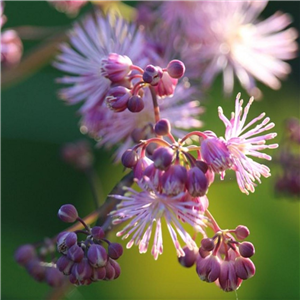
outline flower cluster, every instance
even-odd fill
[[[62,256],[57,260],[56,265],[58,270],[68,277],[71,283],[77,285],[88,285],[94,282],[102,280],[112,280],[117,279],[120,275],[121,270],[119,264],[115,261],[123,254],[123,249],[121,245],[117,243],[112,243],[105,239],[105,233],[100,226],[95,226],[91,228],[86,225],[83,220],[78,217],[77,211],[73,205],[67,204],[61,207],[58,213],[58,215],[62,221],[69,223],[79,220],[84,226],[86,230],[75,232],[61,232],[57,237],[57,250]],[[81,233],[87,236],[85,240],[81,241],[78,240],[77,233]],[[103,245],[104,242],[108,244],[107,251]]]

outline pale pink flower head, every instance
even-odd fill
[[[255,78],[273,89],[279,89],[281,85],[280,80],[285,78],[291,71],[290,65],[283,61],[295,58],[297,54],[297,44],[295,40],[298,35],[297,31],[293,28],[286,29],[291,22],[291,18],[288,14],[277,12],[265,20],[259,22],[258,17],[269,1],[256,1],[240,1],[236,2],[230,1],[201,1],[198,12],[198,16],[201,21],[198,27],[199,43],[198,47],[194,44],[195,50],[193,54],[187,48],[186,57],[190,62],[184,60],[187,65],[194,65],[197,58],[201,60],[202,64],[201,70],[205,69],[201,75],[202,81],[205,86],[210,86],[215,78],[219,73],[223,73],[224,89],[225,93],[232,94],[234,83],[234,77],[235,75],[248,93],[258,98],[261,94],[255,83]]]
[[[143,66],[145,46],[143,32],[120,17],[110,13],[105,18],[98,9],[93,15],[89,15],[79,22],[75,23],[73,29],[69,34],[69,42],[60,45],[61,52],[57,57],[54,66],[59,69],[70,74],[59,79],[58,82],[69,85],[68,87],[61,89],[59,93],[60,97],[65,100],[68,104],[75,104],[83,101],[84,103],[81,109],[82,114],[97,105],[99,107],[103,102],[112,82],[107,77],[108,73],[115,78],[112,74],[111,63],[109,67],[108,63],[114,61],[114,70],[116,70],[118,64],[124,72],[118,72],[117,80],[123,74],[127,72],[131,62]],[[116,56],[123,59],[116,61]],[[103,68],[105,64],[105,74]]]
[[[64,13],[71,17],[75,17],[79,12],[82,7],[89,1],[85,0],[69,0],[63,1],[59,0],[47,0],[49,4],[53,6],[57,11]]]
[[[246,124],[246,120],[250,107],[254,100],[252,96],[243,111],[243,100],[240,100],[240,94],[238,94],[235,103],[235,111],[231,116],[230,120],[224,115],[221,107],[218,108],[220,118],[224,123],[226,128],[225,133],[225,138],[217,138],[211,134],[204,141],[205,147],[200,150],[203,158],[212,169],[221,173],[221,179],[225,174],[225,170],[230,168],[235,171],[240,190],[244,193],[249,194],[249,191],[254,192],[256,186],[255,181],[261,182],[260,179],[261,175],[268,178],[271,175],[268,167],[253,160],[249,156],[257,157],[262,159],[271,160],[271,156],[261,152],[261,150],[278,148],[278,144],[272,144],[266,145],[266,141],[275,138],[277,133],[260,134],[273,128],[276,125],[273,123],[269,123],[270,118],[265,116],[264,112]],[[245,131],[260,120],[263,120],[253,128],[247,131]]]
[[[154,238],[151,253],[156,260],[159,255],[163,253],[163,245],[162,226],[163,218],[166,223],[173,242],[176,249],[177,256],[180,257],[186,255],[180,244],[177,235],[179,235],[189,249],[193,250],[197,248],[196,244],[191,237],[179,222],[178,218],[194,227],[201,228],[205,227],[203,214],[198,212],[196,203],[190,198],[187,200],[186,194],[183,192],[175,196],[167,195],[156,190],[154,186],[150,190],[151,184],[151,180],[147,177],[143,179],[148,181],[147,189],[144,189],[144,183],[137,181],[142,191],[138,192],[130,188],[125,188],[129,191],[124,196],[116,195],[111,196],[123,201],[117,207],[117,209],[111,213],[114,219],[113,224],[118,224],[129,220],[129,222],[122,230],[117,233],[117,236],[123,236],[123,240],[131,236],[130,240],[127,244],[127,248],[131,248],[133,244],[138,245],[140,253],[146,253],[148,249],[152,232],[154,230]]]

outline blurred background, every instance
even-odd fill
[[[46,237],[53,237],[66,227],[57,217],[57,211],[62,204],[71,203],[77,207],[80,216],[84,217],[94,209],[91,192],[85,176],[62,161],[60,155],[61,146],[65,143],[85,138],[93,145],[93,141],[82,135],[78,128],[79,117],[76,113],[78,107],[65,105],[56,95],[58,87],[54,80],[61,75],[49,62],[30,75],[15,81],[2,77],[4,84],[1,92],[2,102],[2,202],[2,235],[1,246],[2,254],[1,291],[2,299],[45,299],[51,295],[51,289],[45,284],[38,283],[28,276],[25,270],[16,264],[13,258],[14,251],[22,244],[39,242]],[[224,292],[214,285],[200,281],[194,268],[185,269],[178,263],[172,243],[168,235],[164,235],[164,254],[155,262],[150,253],[140,255],[136,246],[126,251],[119,261],[122,271],[121,277],[114,281],[102,282],[69,290],[61,299],[235,299],[299,299],[299,196],[277,195],[274,191],[276,177],[282,172],[275,161],[268,164],[273,176],[262,180],[255,193],[247,196],[239,191],[233,172],[228,172],[226,182],[217,182],[209,189],[210,210],[222,228],[234,228],[240,224],[246,225],[252,232],[248,239],[255,245],[256,253],[253,258],[257,271],[254,277],[243,283],[237,294]],[[284,132],[284,121],[289,117],[299,117],[299,58],[290,61],[293,71],[279,91],[274,91],[258,83],[264,95],[263,100],[255,103],[250,110],[250,119],[265,111],[276,125],[275,130],[278,134],[275,142],[280,143]],[[33,25],[49,27],[59,31],[73,23],[72,19],[50,7],[46,1],[14,1],[5,3],[5,14],[8,20],[4,27],[18,27],[24,25]],[[221,78],[218,78],[208,96],[201,104],[206,107],[206,113],[200,117],[205,123],[204,129],[214,130],[219,136],[224,134],[224,126],[217,116],[217,106],[222,106],[226,115],[232,111],[234,97],[227,99],[223,96]],[[116,183],[124,175],[122,166],[112,165],[111,153],[100,149],[95,149],[95,166],[103,194],[107,195]],[[300,28],[299,21],[300,2],[271,1],[262,14],[266,18],[278,10],[289,13],[294,17],[293,27]],[[24,42],[24,55],[30,54],[40,44],[39,40],[27,41]],[[112,231],[109,237],[112,241],[121,242]],[[91,8],[91,4],[87,4],[79,14],[83,14]],[[243,90],[236,83],[233,95]],[[242,92],[243,99],[247,100],[247,92]]]

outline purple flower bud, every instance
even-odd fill
[[[21,246],[16,250],[14,257],[16,261],[19,265],[25,266],[30,261],[36,257],[36,252],[35,248],[31,245],[30,244],[26,244]]]
[[[103,229],[101,228],[103,227],[98,226],[94,226],[91,230],[92,235],[94,239],[100,240],[104,238],[105,237],[105,233]]]
[[[114,53],[110,53],[107,59],[102,59],[101,71],[102,75],[106,77],[112,81],[113,82],[117,82],[123,80],[125,76],[129,74],[131,65],[132,65],[132,62],[129,57],[121,55]]]
[[[152,65],[148,65],[145,69],[145,70],[143,74],[143,78],[144,82],[151,84],[153,86],[157,85],[162,77],[163,76],[163,72],[161,68],[160,67],[156,67]]]
[[[180,78],[184,75],[185,71],[185,65],[179,60],[174,60],[170,61],[167,67],[167,71],[169,75],[173,78],[179,79]]]
[[[122,164],[127,168],[131,168],[135,166],[138,160],[138,157],[137,152],[131,149],[127,149],[123,154],[121,160]]]
[[[68,248],[69,248],[71,247],[77,243],[77,236],[74,232],[70,232],[66,235],[65,239],[65,243]]]
[[[65,242],[67,235],[68,237],[69,232],[63,232],[59,233],[56,239],[57,239],[57,248],[58,252],[62,253],[66,255],[67,253],[68,248],[66,244],[66,240]]]
[[[219,282],[220,288],[227,292],[233,291],[238,289],[240,286],[242,282],[242,280],[237,276],[235,267],[235,263],[232,261],[223,261],[221,265],[220,275],[219,278]]]
[[[33,259],[26,265],[26,269],[31,276],[37,281],[40,282],[44,280],[45,279],[46,271],[46,267],[41,265],[41,261],[38,259]]]
[[[89,263],[87,258],[83,258],[83,260],[82,261],[78,263],[74,263],[73,268],[72,266],[71,274],[80,282],[84,280],[89,279],[92,275],[93,271],[91,266]]]
[[[154,163],[155,167],[161,170],[166,170],[171,164],[173,159],[174,151],[168,147],[160,147],[156,149],[153,154],[152,159]]]
[[[48,267],[46,271],[45,279],[48,284],[52,287],[57,287],[61,286],[64,282],[64,276],[57,268],[53,267]]]
[[[248,242],[243,242],[239,244],[239,251],[241,256],[248,258],[254,255],[255,251],[254,245],[252,243]]]
[[[171,127],[170,123],[168,119],[160,119],[155,125],[155,126],[154,130],[157,135],[162,136],[168,135],[171,131]]]
[[[90,278],[79,280],[71,273],[69,277],[69,279],[70,283],[74,284],[76,286],[84,285],[88,285],[92,283],[92,280]]]
[[[106,271],[106,275],[105,279],[107,280],[111,280],[115,279],[116,272],[114,267],[112,266],[111,261],[112,260],[108,260],[106,265],[105,267]]]
[[[147,138],[145,130],[138,128],[136,128],[132,131],[131,136],[131,137],[134,143],[136,143],[136,144],[140,142],[142,140]]]
[[[71,274],[71,270],[73,265],[74,265],[74,262],[70,260],[65,256],[60,256],[56,263],[58,270],[64,274],[64,275],[68,275]]]
[[[93,268],[93,272],[91,278],[92,281],[98,281],[103,280],[106,276],[106,269],[105,267],[102,267],[98,268]]]
[[[115,272],[114,279],[116,279],[120,276],[121,270],[120,266],[119,266],[118,262],[114,261],[116,260],[110,259],[109,261],[111,265],[114,269]]]
[[[220,259],[213,255],[206,256],[208,257],[203,258],[200,256],[198,257],[196,265],[196,270],[201,280],[208,282],[213,282],[219,277],[220,273]]]
[[[107,256],[106,250],[103,246],[95,244],[92,244],[88,250],[87,255],[89,261],[91,265],[95,268],[102,267],[106,265],[108,257]]]
[[[206,173],[208,169],[208,165],[203,161],[199,160],[196,160],[195,165],[197,167],[204,173]]]
[[[209,251],[204,250],[201,246],[199,249],[199,253],[202,258],[204,258],[211,254],[211,252]]]
[[[82,248],[76,244],[75,244],[70,248],[68,249],[67,254],[68,259],[69,259],[75,262],[79,262],[83,259],[84,255],[84,252]]]
[[[187,178],[187,173],[186,169],[182,166],[178,165],[171,165],[167,171],[163,174],[161,180],[162,180],[162,184],[163,192],[169,195],[176,195],[184,191]]]
[[[214,240],[210,238],[203,238],[201,241],[201,248],[202,246],[203,250],[208,251],[212,251],[215,247]]]
[[[127,103],[127,106],[128,110],[134,113],[137,113],[143,110],[144,108],[144,102],[142,98],[138,96],[134,95],[131,97],[130,97]]]
[[[186,246],[185,246],[182,248],[185,254],[185,256],[182,256],[178,258],[179,263],[184,267],[185,267],[189,268],[193,266],[196,261],[197,257],[198,257],[197,252],[193,251],[195,250],[191,250]]]
[[[129,99],[132,95],[131,96],[130,90],[122,86],[117,86],[112,88],[108,91],[105,100],[107,107],[116,112],[120,112],[125,110],[127,107],[127,103]]]
[[[153,163],[152,164],[148,166],[145,170],[143,174],[144,175],[140,183],[144,184],[143,185],[143,188],[147,190],[159,189],[160,187],[160,179],[162,175],[162,171],[158,169],[156,169]]]
[[[67,223],[71,223],[75,222],[78,217],[78,213],[76,209],[73,205],[69,204],[68,204],[61,206],[61,207],[58,212],[58,216],[62,221]]]
[[[242,279],[245,280],[253,276],[254,276],[256,269],[255,271],[255,266],[252,261],[248,258],[241,257],[237,257],[235,260],[235,268],[237,276]]]
[[[113,259],[117,260],[123,253],[123,248],[121,244],[117,243],[110,243],[108,247],[108,256]]]
[[[155,86],[155,90],[156,94],[160,97],[164,97],[171,96],[174,94],[174,91],[178,81],[178,79],[175,79],[169,76],[170,75],[166,72],[163,72],[163,76],[159,82],[158,85]]]
[[[158,147],[159,146],[155,143],[151,143],[146,146],[146,151],[147,155],[151,160],[152,158],[152,156],[154,152]]]
[[[189,171],[188,169],[187,176],[186,187],[191,196],[196,197],[200,197],[205,195],[207,191],[208,187],[208,182],[206,177],[204,173],[197,167],[192,167]]]
[[[247,238],[250,233],[249,229],[246,226],[240,225],[235,228],[235,234],[237,238],[237,239],[242,240],[246,238]]]
[[[231,167],[232,163],[231,156],[229,151],[226,146],[224,142],[217,138],[213,137],[212,138],[208,138],[204,139],[201,143],[201,153],[202,157],[208,165],[210,167],[211,167],[214,172],[218,173],[226,170]]]
[[[135,164],[133,171],[134,169],[134,177],[138,179],[140,179],[142,178],[144,174],[143,174],[145,170],[149,165],[153,164],[153,163],[150,159],[146,157],[143,157],[138,160],[136,166]]]

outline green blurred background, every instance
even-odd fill
[[[93,210],[92,196],[86,177],[61,161],[59,153],[62,144],[83,138],[78,129],[77,107],[67,106],[56,97],[57,85],[54,81],[61,74],[48,64],[32,76],[2,91],[2,225],[1,256],[2,261],[1,284],[2,299],[44,299],[52,290],[45,284],[37,283],[28,276],[25,270],[18,266],[13,259],[13,253],[18,246],[25,243],[32,243],[42,240],[45,236],[52,237],[66,227],[57,217],[57,211],[62,204],[73,203],[83,217]],[[168,234],[164,234],[164,254],[155,262],[150,253],[139,255],[136,247],[126,251],[119,261],[122,269],[122,275],[117,281],[101,282],[85,287],[79,287],[67,293],[63,299],[237,299],[281,299],[290,300],[299,298],[299,199],[276,196],[273,189],[274,181],[280,170],[274,163],[269,163],[273,176],[263,181],[257,188],[255,193],[248,196],[241,194],[237,186],[233,172],[228,172],[226,182],[217,182],[209,189],[210,210],[222,228],[234,228],[240,224],[248,226],[251,232],[249,239],[255,245],[256,253],[253,259],[258,272],[252,279],[245,281],[237,293],[225,293],[213,284],[208,284],[199,280],[194,268],[185,269],[178,264],[174,249]],[[264,99],[251,106],[250,117],[254,117],[263,111],[275,122],[278,135],[276,142],[280,142],[283,131],[283,121],[290,116],[299,117],[299,59],[291,61],[293,72],[284,83],[281,90],[273,91],[259,84],[264,94]],[[63,26],[71,24],[72,20],[52,8],[44,1],[19,1],[5,3],[5,14],[8,18],[5,28],[25,25],[54,26]],[[213,130],[219,135],[224,135],[223,123],[217,118],[217,107],[221,104],[227,116],[233,109],[233,98],[226,100],[222,94],[220,77],[215,83],[207,98],[203,103],[207,111],[201,118],[206,124],[205,129]],[[108,194],[114,185],[122,176],[122,167],[112,165],[111,154],[100,149],[95,150],[97,172],[103,188],[104,195]],[[300,2],[272,1],[262,15],[266,17],[278,10],[290,13],[294,18],[294,26],[299,29]],[[25,54],[31,51],[39,42],[35,41],[24,42]],[[119,241],[113,231],[110,235],[110,240]],[[241,90],[236,83],[234,94]],[[245,100],[249,97],[242,91],[242,95]],[[83,11],[91,9],[90,3]]]

